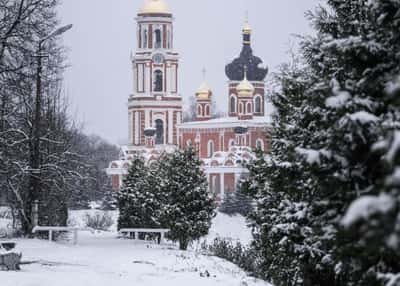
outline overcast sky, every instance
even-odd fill
[[[287,60],[288,44],[293,34],[309,34],[313,32],[304,16],[306,11],[314,8],[321,1],[315,0],[166,0],[175,16],[175,48],[181,54],[180,67],[180,92],[185,100],[194,94],[202,80],[202,69],[206,68],[208,82],[213,91],[219,109],[223,111],[227,110],[227,79],[224,72],[224,66],[240,54],[241,47],[241,31],[247,10],[253,31],[252,45],[255,55],[260,56],[269,67],[271,72],[276,71],[278,65]],[[66,75],[66,91],[71,100],[72,110],[84,124],[86,132],[98,134],[113,143],[122,143],[127,136],[127,100],[133,89],[133,79],[130,58],[130,54],[136,46],[136,26],[135,17],[145,0],[64,0],[60,8],[60,14],[63,24],[73,24],[74,28],[65,35],[64,42],[69,49],[69,62],[71,66]]]

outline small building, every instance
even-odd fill
[[[226,66],[225,73],[229,80],[227,97],[228,117],[213,119],[212,108],[213,93],[204,79],[196,94],[196,121],[182,123],[182,99],[178,89],[179,73],[179,55],[174,49],[173,16],[164,0],[148,0],[137,16],[137,52],[132,56],[134,91],[128,101],[129,125],[129,145],[121,147],[120,159],[110,163],[107,173],[111,176],[114,189],[119,189],[130,165],[131,158],[140,153],[148,163],[157,160],[161,154],[190,146],[196,149],[203,162],[203,166],[209,181],[210,191],[216,194],[218,199],[222,200],[227,192],[235,192],[240,178],[247,175],[246,163],[254,158],[254,150],[258,148],[266,152],[270,149],[269,124],[265,101],[265,79],[269,70],[262,66],[262,60],[254,55],[251,46],[251,37],[252,31],[247,20],[242,31],[243,45],[239,56]]]

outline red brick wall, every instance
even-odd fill
[[[229,140],[236,140],[236,135],[231,127],[225,129],[192,129],[186,130],[188,129],[181,130],[180,134],[182,138],[180,145],[181,148],[185,148],[188,141],[190,139],[194,145],[195,143],[197,133],[201,134],[200,135],[200,152],[199,154],[201,158],[208,158],[208,143],[211,139],[214,143],[214,152],[221,151],[228,151],[229,147]],[[265,129],[263,128],[251,128],[249,134],[245,135],[247,146],[251,147],[252,149],[256,149],[256,145],[257,139],[262,139],[264,143],[264,147],[265,151],[268,151],[270,147],[270,141]],[[222,142],[220,135],[222,131],[224,135]]]

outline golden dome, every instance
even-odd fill
[[[246,21],[243,28],[243,33],[246,34],[250,34],[252,33],[252,29],[248,21],[246,19]]]
[[[212,95],[212,91],[211,90],[208,86],[206,82],[204,81],[199,88],[196,93],[197,99],[200,100],[208,100],[210,99]]]
[[[144,14],[171,14],[170,10],[167,4],[166,4],[164,0],[146,0],[144,7],[140,10],[139,15]]]
[[[239,97],[252,97],[255,89],[252,83],[247,80],[247,73],[245,70],[243,82],[242,80],[236,88]]]

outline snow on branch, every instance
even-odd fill
[[[392,210],[395,206],[394,198],[387,194],[381,194],[378,196],[363,196],[354,201],[350,206],[347,211],[341,222],[341,223],[345,228],[349,228],[353,225],[361,220],[368,220],[372,216],[378,214],[385,214]]]
[[[324,149],[317,150],[311,149],[307,149],[299,147],[298,146],[295,150],[298,154],[302,155],[309,164],[321,164],[321,156],[328,157],[330,157],[330,152]]]

